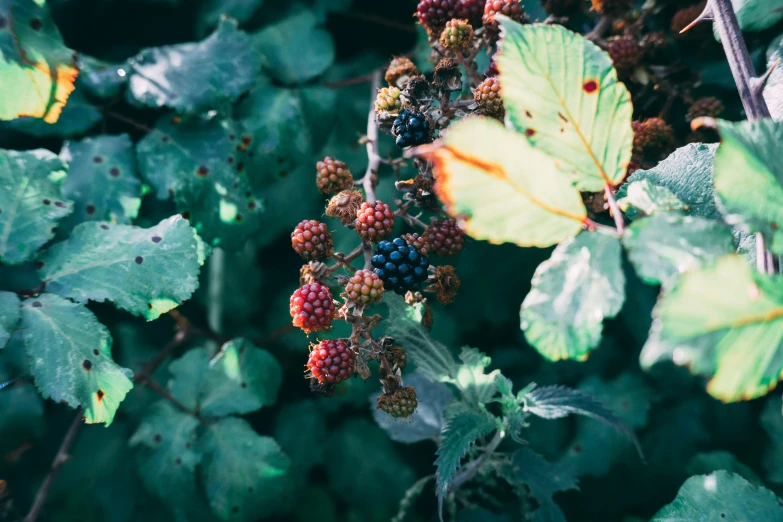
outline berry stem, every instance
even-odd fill
[[[147,378],[144,384],[152,390],[184,413],[193,416],[203,424],[206,424],[203,418],[196,412],[188,408],[178,400],[171,395],[171,393],[151,378]]]
[[[455,476],[451,483],[450,489],[454,490],[458,489],[461,485],[469,481],[479,472],[481,468],[492,455],[505,437],[508,426],[508,421],[504,419],[503,424],[496,432],[494,436],[487,445],[480,456],[465,466],[462,471]]]
[[[377,173],[382,159],[378,153],[378,145],[379,133],[375,116],[374,103],[377,92],[381,84],[381,70],[376,70],[373,75],[371,86],[370,106],[367,127],[366,143],[368,158],[368,165],[362,181],[366,201],[371,203],[376,200],[375,191],[375,181],[377,178]],[[372,269],[371,259],[373,254],[372,245],[366,241],[362,241],[362,249],[365,259],[364,268],[370,270]]]
[[[605,193],[608,204],[613,218],[615,222],[616,228],[619,235],[623,235],[625,228],[623,217],[613,193],[611,187],[607,184],[605,187]]]
[[[416,227],[420,227],[423,229],[427,229],[427,224],[422,221],[417,217],[412,215],[407,212],[407,206],[399,208],[395,213],[395,216],[401,217],[404,220],[411,226]]]

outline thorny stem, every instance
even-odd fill
[[[32,506],[30,510],[22,522],[35,522],[47,498],[53,482],[60,468],[68,459],[68,452],[83,422],[83,413],[80,407],[77,412],[65,436],[48,472],[37,493]]]
[[[507,421],[504,420],[502,427],[496,431],[495,435],[487,445],[480,456],[465,466],[462,471],[455,476],[451,483],[451,489],[456,490],[463,484],[472,479],[480,470],[487,460],[491,457],[506,435],[507,425]]]
[[[605,195],[619,235],[623,235],[625,227],[622,214],[619,208],[616,200],[612,191],[611,187],[607,184],[605,187]]]
[[[366,143],[368,158],[368,167],[362,180],[362,184],[365,194],[365,198],[367,202],[373,202],[376,200],[375,191],[375,183],[381,160],[378,150],[379,131],[376,122],[374,107],[374,102],[376,95],[381,83],[381,70],[376,70],[373,74],[371,88],[371,96],[367,127]],[[364,269],[371,269],[372,247],[369,242],[363,240],[362,244],[365,260]]]

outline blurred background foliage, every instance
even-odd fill
[[[246,417],[258,433],[274,437],[292,462],[276,497],[268,496],[256,514],[276,521],[390,521],[408,487],[433,471],[435,444],[431,440],[410,445],[394,441],[374,420],[372,397],[380,388],[376,381],[351,380],[330,399],[314,398],[301,375],[311,337],[289,330],[288,298],[298,284],[300,260],[290,247],[289,233],[301,219],[319,219],[326,201],[314,185],[315,162],[326,155],[344,160],[355,174],[365,171],[366,149],[360,144],[371,99],[369,75],[396,54],[412,53],[424,71],[429,54],[422,31],[414,23],[415,0],[308,0],[49,0],[51,11],[68,47],[81,53],[82,74],[58,124],[23,119],[0,125],[0,148],[23,150],[43,147],[59,153],[64,143],[90,136],[127,134],[137,147],[138,169],[146,176],[164,176],[178,158],[156,154],[150,130],[172,125],[172,109],[193,112],[209,108],[222,123],[193,146],[210,161],[223,153],[219,134],[236,131],[252,137],[244,161],[251,189],[265,209],[253,218],[251,240],[236,252],[226,252],[218,297],[209,293],[210,258],[202,273],[202,288],[180,311],[195,325],[212,323],[224,335],[270,340],[264,345],[282,364],[282,384],[275,404]],[[555,496],[570,521],[644,520],[671,500],[686,477],[716,469],[729,469],[779,492],[783,491],[783,428],[779,396],[726,406],[706,396],[702,383],[671,367],[643,375],[637,362],[658,290],[642,284],[629,268],[627,302],[619,317],[607,323],[603,343],[587,362],[545,363],[520,334],[518,312],[534,271],[550,252],[470,241],[454,264],[464,285],[455,303],[446,307],[434,303],[434,336],[456,351],[463,345],[479,347],[518,388],[530,382],[570,385],[588,390],[621,414],[642,440],[646,463],[610,428],[587,419],[536,420],[523,436],[547,459],[566,463],[580,479],[580,488]],[[127,443],[157,396],[141,386],[126,397],[111,428],[87,425],[76,440],[71,460],[56,479],[42,519],[56,521],[172,521],[173,514],[150,489],[156,469],[137,465]],[[73,415],[70,409],[40,399],[30,384],[0,392],[0,478],[8,484],[8,496],[22,512],[29,505]],[[728,119],[741,119],[741,107],[721,48],[708,33],[696,43],[686,41],[672,61],[671,83],[685,82],[700,96],[716,96],[724,102]],[[170,339],[175,327],[168,316],[149,324],[104,304],[89,306],[112,331],[116,361],[136,371]],[[520,511],[514,492],[484,485],[471,490],[459,521],[518,521]],[[185,51],[181,44],[203,41],[217,29],[221,42],[191,55],[190,73],[202,67],[210,74],[170,78],[172,90],[157,88],[154,75]],[[145,186],[136,224],[148,226],[182,209]],[[5,289],[33,288],[37,283],[31,266],[0,267],[0,280]],[[769,42],[783,30],[780,24],[748,36],[753,58],[762,66]],[[406,521],[436,520],[436,499],[430,488],[414,503]],[[668,110],[680,144],[694,139],[682,115],[686,109],[676,99]],[[377,197],[391,199],[394,177],[409,178],[414,172],[409,166],[398,173],[383,168]],[[22,365],[9,346],[0,360],[0,382],[18,375]],[[636,117],[657,115],[668,99],[651,94],[636,106]],[[357,243],[352,230],[335,231],[336,250],[347,252]],[[661,29],[682,4],[662,1]],[[545,17],[538,0],[523,2],[532,19]],[[382,136],[381,155],[399,155],[391,138]],[[213,516],[195,506],[183,520],[209,520]],[[221,12],[231,15],[246,34],[220,18]],[[159,383],[170,379],[165,365],[155,373]],[[346,335],[339,327],[329,337]]]

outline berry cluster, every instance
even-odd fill
[[[363,240],[376,242],[390,235],[393,229],[395,220],[394,214],[389,205],[380,201],[373,202],[363,202],[358,210],[355,221],[355,227],[356,231]]]
[[[291,235],[292,247],[301,257],[307,261],[312,261],[326,259],[330,258],[333,253],[333,240],[325,224],[315,220],[304,220],[296,226]]]
[[[501,96],[501,88],[499,79],[494,75],[481,82],[476,88],[474,92],[474,98],[481,111],[488,116],[502,119],[505,113],[503,102]]]
[[[501,14],[506,16],[516,21],[521,21],[524,16],[524,10],[521,4],[521,0],[487,0],[482,20],[484,27],[490,30],[496,30],[498,26],[496,15]]]
[[[456,19],[452,19],[446,23],[445,27],[442,32],[439,39],[441,45],[448,49],[461,51],[467,49],[472,45],[474,37],[474,30],[470,23],[466,20]]]
[[[463,246],[465,233],[458,225],[454,219],[441,220],[433,221],[429,227],[425,231],[423,239],[429,252],[436,255],[444,257],[457,255],[462,250]]]
[[[351,173],[344,162],[332,159],[331,157],[326,157],[316,164],[317,174],[316,183],[319,190],[326,194],[333,194],[349,188],[353,186],[353,178]]]
[[[417,16],[420,22],[428,31],[431,34],[437,35],[447,22],[455,18],[467,20],[472,26],[477,26],[481,24],[481,20],[486,0],[420,0],[417,7]]]
[[[417,396],[414,387],[408,386],[406,387],[398,388],[391,392],[380,395],[377,400],[377,407],[395,418],[406,418],[411,416],[415,411],[418,405]]]
[[[362,305],[367,305],[380,302],[383,296],[384,287],[384,283],[377,274],[369,270],[363,269],[357,271],[348,281],[345,285],[345,291],[342,296],[354,303]]]
[[[642,57],[644,51],[642,47],[635,37],[630,36],[620,36],[612,37],[607,40],[608,47],[607,51],[612,59],[615,68],[622,72],[627,71],[636,66]]]
[[[416,110],[403,109],[393,123],[392,132],[396,139],[396,145],[402,148],[424,144],[432,141],[432,129],[426,115]]]
[[[427,269],[429,268],[429,263],[426,257],[418,252],[413,246],[408,245],[404,238],[396,238],[392,242],[386,241],[380,242],[374,255],[371,260],[372,265],[375,269],[375,273],[384,283],[384,288],[401,295],[409,291],[417,291],[421,289],[421,285],[428,277]]]
[[[330,291],[327,287],[316,282],[303,285],[294,292],[290,299],[290,312],[294,326],[298,327],[307,333],[329,329],[335,313],[335,306]]]
[[[312,347],[306,366],[310,372],[312,378],[316,379],[323,384],[338,384],[347,379],[354,373],[355,363],[355,354],[347,343],[342,339],[335,340],[323,340],[316,346]]]

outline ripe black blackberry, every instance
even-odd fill
[[[354,373],[355,365],[355,354],[350,348],[343,338],[335,340],[323,340],[317,345],[312,347],[306,366],[310,371],[311,377],[323,384],[338,384],[347,379]]]
[[[392,290],[399,295],[403,295],[408,291],[419,291],[423,282],[427,280],[429,263],[426,257],[420,253],[412,246],[408,245],[404,239],[400,237],[393,240],[380,242],[376,250],[376,254],[372,257],[371,262],[375,272],[383,281],[385,290]]]
[[[607,51],[613,62],[614,67],[620,71],[627,71],[633,68],[637,65],[644,53],[643,49],[634,36],[617,36],[612,37],[607,40],[608,47]]]
[[[463,248],[465,232],[460,228],[454,219],[441,220],[433,221],[423,234],[423,240],[427,244],[430,254],[435,254],[443,257],[457,255]]]
[[[333,194],[347,189],[353,187],[353,179],[350,171],[344,162],[326,156],[323,160],[318,162],[316,166],[317,170],[317,174],[316,183],[319,190],[326,194]]]
[[[395,220],[393,211],[389,205],[380,201],[373,202],[363,202],[358,210],[354,223],[356,231],[363,240],[375,242],[380,240],[390,235],[393,229]]]
[[[396,138],[396,145],[402,148],[430,143],[432,140],[432,129],[426,115],[416,110],[403,109],[395,120],[392,127],[393,134]]]
[[[398,418],[405,418],[409,417],[414,413],[418,403],[415,390],[411,385],[406,387],[398,388],[391,392],[380,395],[377,400],[377,408],[381,409],[393,417]]]
[[[318,283],[303,284],[290,298],[290,314],[293,319],[292,323],[296,327],[300,328],[306,333],[329,329],[335,312],[335,307],[329,288]]]
[[[331,234],[329,233],[327,225],[316,220],[304,220],[296,226],[291,235],[292,247],[305,261],[314,261],[331,258],[333,252],[333,240]]]

